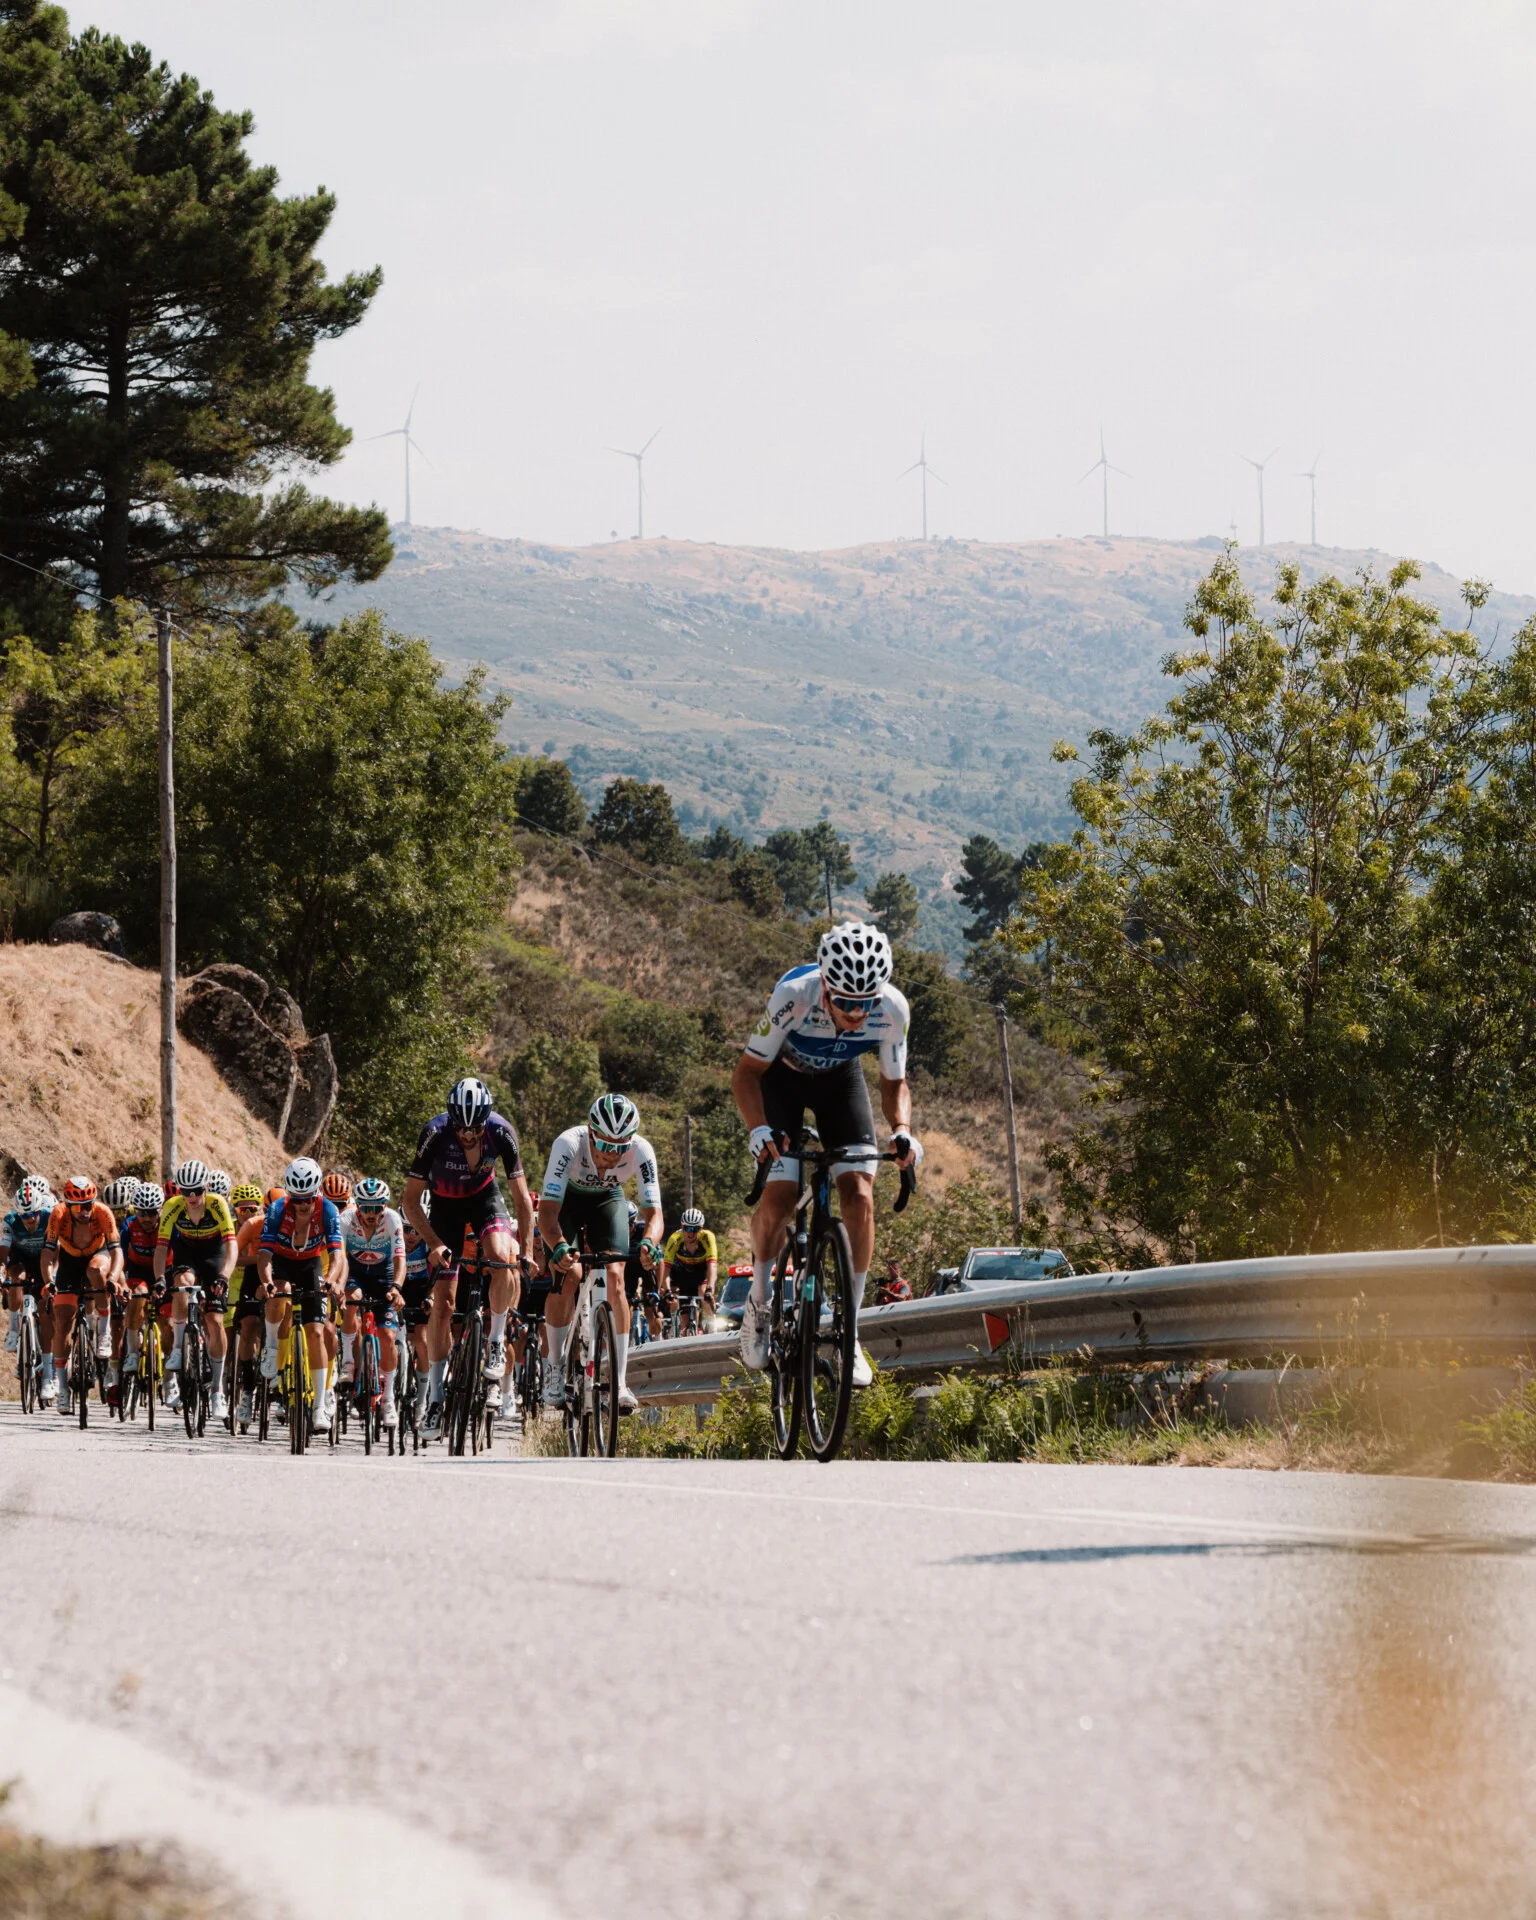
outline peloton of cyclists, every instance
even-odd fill
[[[546,1409],[564,1406],[564,1356],[574,1317],[581,1248],[592,1257],[606,1256],[606,1296],[614,1318],[619,1408],[633,1413],[638,1404],[626,1378],[631,1316],[623,1277],[630,1240],[625,1184],[634,1179],[645,1228],[638,1255],[649,1272],[658,1258],[664,1225],[655,1149],[639,1134],[639,1110],[625,1095],[608,1092],[593,1101],[586,1124],[573,1127],[557,1137],[550,1152],[539,1204],[539,1226],[551,1274],[557,1276],[546,1307],[548,1362],[543,1398]]]
[[[799,1165],[785,1151],[801,1130],[808,1107],[823,1144],[840,1155],[833,1168],[853,1259],[854,1386],[868,1386],[873,1376],[855,1332],[874,1248],[873,1190],[878,1148],[868,1091],[858,1055],[877,1052],[882,1112],[902,1168],[919,1165],[923,1150],[911,1130],[911,1097],[906,1068],[909,1010],[905,997],[891,984],[892,952],[886,935],[873,925],[849,920],[829,929],[819,942],[817,964],[795,967],[781,978],[770,997],[765,1015],[749,1039],[733,1074],[733,1092],[754,1159],[770,1167],[752,1223],[753,1278],[740,1332],[742,1363],[757,1371],[767,1363],[769,1336],[768,1294],[773,1264],[782,1248],[799,1188]]]

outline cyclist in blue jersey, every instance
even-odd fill
[[[833,926],[819,941],[817,964],[796,967],[782,977],[736,1066],[732,1090],[756,1160],[773,1162],[752,1222],[753,1280],[743,1319],[740,1347],[744,1364],[756,1370],[766,1365],[769,1333],[768,1287],[799,1190],[799,1166],[784,1151],[801,1129],[808,1106],[824,1146],[840,1155],[833,1168],[853,1260],[854,1329],[874,1249],[873,1184],[878,1152],[874,1119],[859,1055],[874,1051],[878,1057],[882,1111],[903,1168],[919,1163],[923,1150],[911,1132],[911,1097],[905,1064],[909,1010],[904,996],[891,984],[892,956],[889,941],[877,927],[856,920]],[[853,1384],[867,1387],[872,1377],[868,1360],[855,1338]]]
[[[312,1427],[317,1433],[329,1432],[335,1412],[335,1391],[329,1379],[329,1358],[324,1337],[332,1297],[341,1295],[348,1270],[336,1205],[321,1194],[322,1170],[312,1158],[302,1156],[291,1163],[284,1176],[282,1195],[268,1207],[256,1255],[257,1275],[266,1295],[263,1373],[270,1379],[277,1378],[279,1342],[285,1316],[291,1315],[295,1338],[305,1339],[314,1400]],[[322,1250],[329,1264],[322,1274]]]
[[[506,1321],[519,1296],[518,1253],[531,1244],[534,1211],[514,1126],[494,1110],[490,1091],[478,1078],[466,1077],[452,1087],[445,1111],[429,1121],[419,1141],[403,1200],[404,1216],[426,1240],[429,1264],[438,1273],[428,1330],[429,1378],[424,1432],[431,1435],[440,1429],[447,1360],[452,1344],[452,1316],[458,1305],[458,1266],[467,1229],[475,1235],[488,1281],[486,1298],[492,1321],[484,1365],[488,1405],[498,1408],[506,1360]],[[498,1160],[505,1173],[516,1217],[516,1231],[495,1178]]]
[[[401,1218],[389,1204],[391,1193],[386,1181],[367,1177],[356,1185],[351,1206],[342,1218],[342,1236],[348,1264],[347,1299],[341,1336],[343,1380],[355,1379],[353,1352],[363,1308],[373,1313],[379,1341],[379,1384],[383,1428],[392,1430],[398,1425],[393,1393],[397,1363],[396,1340],[406,1269],[406,1252]]]
[[[52,1306],[42,1295],[41,1256],[55,1200],[45,1177],[30,1174],[16,1191],[14,1209],[6,1214],[0,1226],[0,1260],[7,1277],[6,1300],[10,1313],[3,1351],[14,1354],[19,1349],[19,1322],[24,1298],[31,1297],[37,1314],[44,1371],[43,1399],[50,1402],[56,1397],[57,1385],[52,1352]]]

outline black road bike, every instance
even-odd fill
[[[569,1455],[611,1457],[617,1454],[620,1413],[618,1385],[616,1327],[611,1306],[606,1297],[605,1271],[613,1255],[581,1253],[580,1276],[576,1294],[575,1312],[564,1363],[564,1419]]]
[[[16,1362],[22,1411],[26,1414],[41,1410],[41,1394],[44,1376],[42,1347],[37,1296],[27,1291],[19,1311]]]
[[[184,1284],[173,1284],[170,1291],[188,1296],[188,1316],[183,1337],[179,1387],[181,1411],[188,1438],[202,1437],[205,1429],[211,1398],[213,1365],[208,1348],[204,1316],[204,1291],[192,1269],[184,1269],[173,1278]]]
[[[478,1261],[472,1270],[461,1275],[457,1285],[468,1279],[468,1300],[461,1314],[455,1313],[455,1338],[450,1354],[444,1393],[443,1429],[451,1456],[463,1456],[467,1444],[473,1455],[492,1447],[495,1413],[487,1406],[487,1383],[484,1376],[485,1336],[483,1267]]]
[[[786,1151],[799,1162],[802,1182],[786,1243],[775,1262],[770,1285],[770,1339],[767,1365],[775,1446],[780,1458],[791,1459],[798,1449],[803,1424],[812,1455],[823,1463],[834,1459],[843,1441],[851,1405],[856,1325],[852,1297],[854,1268],[846,1229],[833,1210],[832,1166],[846,1158],[846,1150],[823,1148],[809,1128]],[[902,1212],[916,1189],[915,1168],[902,1169],[894,1211]],[[757,1206],[773,1162],[760,1163],[748,1205]],[[892,1150],[877,1158],[892,1163],[897,1157]]]

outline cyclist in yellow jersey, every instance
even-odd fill
[[[160,1214],[153,1268],[157,1282],[183,1269],[190,1269],[204,1293],[204,1331],[214,1376],[209,1411],[216,1422],[228,1413],[223,1384],[223,1363],[228,1344],[223,1314],[236,1255],[235,1224],[226,1199],[209,1191],[210,1171],[204,1162],[188,1159],[175,1169],[176,1192],[165,1203]],[[165,1398],[169,1409],[180,1405],[179,1380],[182,1347],[189,1307],[187,1294],[177,1293],[172,1300],[173,1347],[165,1362]]]
[[[715,1309],[718,1257],[715,1236],[705,1228],[703,1211],[691,1207],[683,1213],[679,1229],[668,1238],[663,1251],[662,1282],[662,1305],[669,1313],[679,1299],[698,1298],[701,1310],[701,1326],[707,1327]]]

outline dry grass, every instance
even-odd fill
[[[231,1920],[241,1910],[230,1894],[193,1873],[175,1851],[121,1846],[65,1847],[27,1836],[0,1821],[0,1915],[6,1920]]]
[[[77,1170],[102,1179],[133,1168],[147,1171],[158,1162],[158,977],[86,948],[0,945],[0,1150],[21,1168],[46,1174],[56,1185]],[[179,1146],[240,1178],[269,1179],[286,1157],[274,1134],[251,1115],[203,1053],[182,1041],[178,1073]]]

